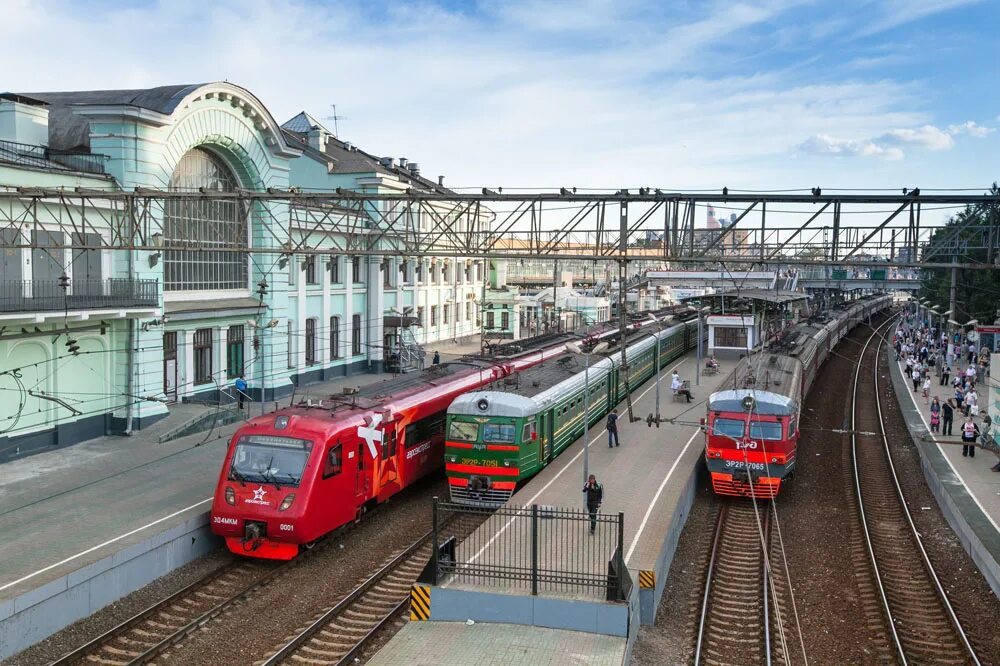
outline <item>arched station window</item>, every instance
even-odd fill
[[[248,234],[246,209],[238,200],[186,199],[166,199],[164,214],[164,291],[192,291],[248,288]],[[230,168],[217,156],[202,148],[194,148],[186,153],[178,163],[168,185],[171,190],[196,192],[201,191],[235,192],[239,183]],[[232,249],[244,250],[235,253]]]

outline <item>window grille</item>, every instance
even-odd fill
[[[167,199],[164,203],[164,227],[163,231],[164,257],[164,289],[168,291],[193,290],[248,289],[248,247],[247,210],[239,200],[183,199]],[[221,159],[203,149],[196,148],[183,155],[168,182],[171,190],[233,192],[239,187],[236,178]]]

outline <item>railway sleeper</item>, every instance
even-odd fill
[[[347,638],[341,635],[329,637],[320,632],[309,639],[311,643],[315,643],[327,649],[350,649],[355,643],[354,639]]]
[[[95,655],[88,655],[87,660],[93,663],[102,664],[108,666],[127,666],[131,660],[125,661],[116,660],[105,658]]]
[[[328,660],[319,660],[307,657],[297,653],[290,656],[293,661],[306,664],[312,664],[324,666],[333,663]]]
[[[343,656],[346,652],[346,650],[329,650],[319,649],[308,644],[307,644],[300,647],[298,652],[319,658],[336,660]]]

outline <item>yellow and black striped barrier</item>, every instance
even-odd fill
[[[651,570],[640,570],[639,575],[639,583],[640,589],[651,589],[655,588],[655,572]]]
[[[410,620],[423,621],[429,620],[430,616],[430,587],[422,585],[414,584],[411,588],[411,592],[410,599],[411,603],[410,612]]]

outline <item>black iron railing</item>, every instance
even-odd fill
[[[428,583],[438,584],[447,579],[461,585],[496,587],[547,596],[595,596],[619,602],[628,598],[632,583],[622,556],[624,513],[591,515],[584,509],[532,505],[527,507],[505,506],[495,509],[462,505],[435,500],[433,516],[434,553]],[[489,516],[483,525],[460,543],[438,543],[439,526],[452,519],[472,514]]]
[[[154,307],[158,306],[159,285],[156,279],[109,278],[72,280],[68,289],[61,288],[56,280],[16,280],[0,281],[0,312],[17,312],[94,309],[126,307]]]
[[[106,174],[106,167],[109,157],[104,155],[60,150],[49,148],[42,146],[6,141],[0,141],[0,162],[6,162],[18,165],[44,169],[67,170],[98,174],[102,175]]]

